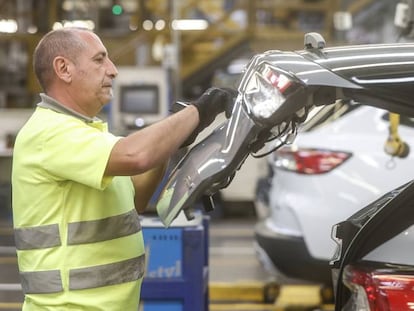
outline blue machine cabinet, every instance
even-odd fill
[[[147,267],[141,292],[142,311],[208,311],[208,228],[209,222],[208,217],[199,214],[192,222],[176,220],[170,228],[164,228],[157,218],[143,218],[142,225],[146,248]]]

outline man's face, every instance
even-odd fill
[[[83,32],[79,34],[87,44],[87,48],[79,52],[76,62],[72,83],[73,90],[77,103],[88,115],[93,116],[97,114],[113,97],[112,83],[118,72],[115,66],[109,58],[107,51],[100,39],[94,33],[88,32]]]

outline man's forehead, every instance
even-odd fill
[[[96,34],[90,31],[80,31],[79,34],[82,39],[87,43],[89,47],[94,47],[97,49],[93,52],[101,52],[105,53],[107,52],[106,49],[101,40]]]
[[[77,30],[78,34],[83,40],[90,41],[92,42],[93,41],[99,42],[101,45],[102,43],[99,37],[94,33],[90,31],[84,30]]]

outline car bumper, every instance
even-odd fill
[[[332,282],[330,267],[328,261],[313,258],[308,251],[303,237],[289,236],[274,231],[267,225],[265,220],[257,224],[255,228],[255,240],[259,258],[264,264],[267,269],[274,272],[278,276],[282,275],[286,278],[290,279],[301,280],[330,285]],[[269,263],[273,266],[269,269]]]

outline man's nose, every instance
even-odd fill
[[[110,76],[114,78],[118,75],[118,71],[114,63],[109,59],[108,60],[108,66],[107,71]]]

